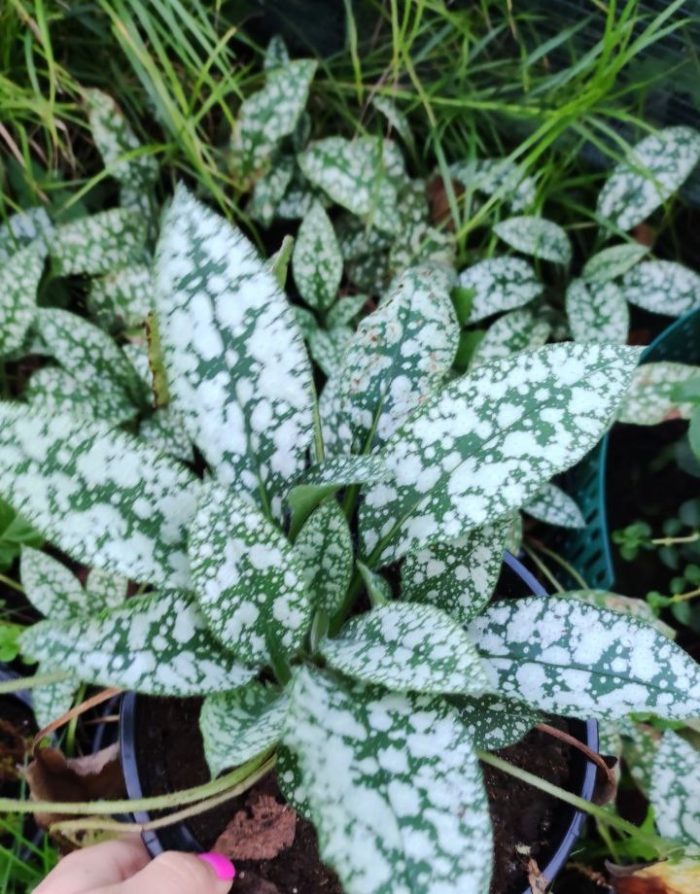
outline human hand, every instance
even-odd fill
[[[166,852],[151,860],[139,835],[107,842],[68,854],[35,890],[33,894],[228,894],[236,871],[230,861],[218,854],[197,855],[172,851]]]

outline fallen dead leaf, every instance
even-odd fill
[[[275,858],[280,853],[291,846],[294,840],[296,828],[296,814],[290,806],[280,804],[272,795],[259,793],[254,794],[244,810],[238,811],[215,843],[214,850],[220,852],[233,859],[246,860],[266,860]]]
[[[532,894],[546,894],[548,882],[546,878],[542,874],[540,869],[535,859],[530,857],[527,864],[528,876],[528,880]]]
[[[614,891],[618,894],[698,894],[700,890],[700,861],[694,860],[688,860],[675,863],[666,861],[639,868],[633,868],[629,874],[621,873],[619,868],[609,867],[613,876],[612,880]]]

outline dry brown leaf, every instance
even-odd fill
[[[266,860],[275,858],[280,853],[291,846],[294,840],[296,828],[296,814],[289,806],[281,804],[271,795],[255,793],[252,797],[245,810],[238,811],[216,842],[214,850],[234,859],[243,860]]]
[[[527,864],[528,876],[528,880],[532,894],[546,894],[548,883],[547,879],[543,876],[536,860],[530,857]]]
[[[614,872],[612,882],[616,894],[698,894],[700,890],[700,860],[687,860],[676,863],[665,861],[632,870],[630,874],[619,875]]]

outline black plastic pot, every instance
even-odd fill
[[[133,799],[147,797],[150,793],[145,791],[139,766],[137,734],[139,728],[138,719],[141,710],[147,710],[147,701],[130,692],[122,697],[120,713],[120,755],[128,797]],[[580,833],[586,816],[562,803],[559,821],[564,831],[559,842],[541,862],[542,875],[551,882],[563,867]],[[165,850],[176,850],[198,852],[205,850],[185,821],[162,829],[143,833],[143,840],[151,855],[155,856]],[[503,596],[547,595],[539,581],[510,553],[504,555],[504,568],[496,591]],[[571,773],[572,789],[582,798],[590,800],[593,794],[596,772],[596,767],[579,752],[573,752]],[[594,751],[598,749],[598,731],[596,721],[570,721],[570,733]],[[133,813],[135,822],[146,823],[151,818],[147,812]]]

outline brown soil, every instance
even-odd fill
[[[31,710],[16,698],[8,697],[0,697],[0,795],[11,792],[18,779],[18,772],[17,768],[22,766],[26,754],[31,744],[31,739],[35,729]]]
[[[261,847],[276,849],[282,848],[276,858],[255,860],[235,859],[238,872],[236,890],[241,894],[341,894],[342,889],[334,873],[320,862],[315,831],[310,823],[297,816],[292,847],[285,847],[290,831],[289,822],[276,810],[259,811],[260,802],[269,807],[268,797],[281,801],[273,773],[244,796],[193,818],[188,825],[204,849],[214,849],[222,832],[233,820],[247,834],[256,823],[260,826]],[[557,802],[525,784],[489,767],[485,767],[485,779],[490,800],[495,846],[495,872],[491,894],[520,894],[527,886],[524,869],[530,856],[545,862],[571,815]],[[150,794],[164,793],[204,783],[209,777],[197,723],[201,702],[196,699],[151,699],[139,699],[140,706],[147,702],[147,710],[138,711],[137,728],[140,753],[151,758],[140,763],[148,768],[148,777],[141,780],[144,790]],[[546,734],[534,730],[521,742],[499,753],[509,761],[558,785],[567,786],[570,769],[570,748]],[[553,721],[565,729],[565,721]]]

